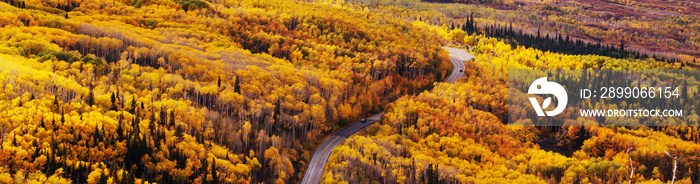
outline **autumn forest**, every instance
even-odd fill
[[[637,127],[608,126],[520,127],[508,126],[508,69],[694,69],[697,51],[659,49],[660,54],[639,50],[641,42],[631,44],[638,49],[627,49],[618,42],[595,41],[619,32],[595,33],[593,41],[553,34],[556,30],[543,30],[541,35],[522,33],[530,23],[498,24],[504,20],[485,16],[494,9],[508,9],[512,4],[470,1],[457,3],[471,8],[455,16],[442,6],[420,1],[405,1],[413,6],[398,5],[384,1],[291,0],[0,0],[0,183],[300,183],[319,144],[336,132],[371,115],[384,112],[379,121],[355,133],[333,149],[322,171],[321,183],[696,183],[700,182],[700,115],[674,120],[691,126]],[[460,48],[476,57],[473,61],[465,61],[464,76],[455,82],[442,82],[454,72],[446,46]],[[692,30],[682,33],[688,41],[673,46],[697,48],[697,18],[673,25],[675,30]],[[621,121],[581,117],[580,122]],[[658,43],[668,43],[668,34],[660,34]]]

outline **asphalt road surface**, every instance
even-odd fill
[[[452,73],[446,80],[446,82],[453,82],[462,77],[463,75],[463,70],[465,69],[465,65],[464,62],[471,61],[469,60],[476,59],[472,55],[461,49],[446,47],[442,47],[450,52],[450,59],[453,64],[453,69]]]
[[[365,122],[360,121],[346,127],[332,135],[317,148],[312,157],[309,165],[302,180],[301,184],[316,184],[320,183],[324,167],[333,149],[348,137],[351,135],[367,126],[379,121],[383,113],[379,113],[369,117],[365,118]],[[462,77],[465,66],[464,62],[474,59],[474,57],[462,49],[442,47],[450,52],[450,59],[453,64],[453,70],[450,76],[446,78],[446,82],[453,82]]]

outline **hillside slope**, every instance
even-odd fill
[[[168,0],[12,1],[0,2],[0,130],[3,139],[0,154],[0,180],[25,180],[88,183],[118,182],[199,183],[219,182],[254,183],[290,182],[299,180],[309,158],[309,151],[319,138],[365,113],[378,110],[383,104],[404,94],[431,87],[433,81],[443,79],[451,67],[448,53],[442,49],[443,36],[422,21],[409,22],[338,3],[310,3],[285,0],[202,1],[198,0],[174,1]]]
[[[689,126],[666,126],[662,127],[586,126],[541,127],[531,126],[508,126],[508,98],[523,93],[507,88],[508,69],[553,69],[557,68],[586,69],[672,69],[678,66],[652,60],[629,60],[590,55],[566,55],[541,51],[523,47],[513,47],[496,39],[476,35],[468,38],[478,40],[473,46],[476,57],[475,62],[467,63],[464,77],[454,83],[439,83],[433,90],[412,96],[405,96],[390,104],[381,120],[348,138],[332,152],[325,167],[322,183],[370,183],[374,181],[382,183],[629,183],[670,183],[674,178],[674,160],[665,153],[678,157],[678,167],[675,176],[675,183],[696,183],[700,181],[700,131],[696,111],[681,117],[660,119],[656,121],[683,122]],[[604,124],[591,117],[572,120],[577,123],[599,125]],[[635,121],[635,118],[608,118],[605,123],[628,121]],[[689,90],[687,95],[698,95],[697,91]],[[688,89],[698,89],[695,81]],[[528,108],[521,111],[528,115]]]

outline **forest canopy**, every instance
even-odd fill
[[[356,120],[366,113],[379,111],[385,103],[404,95],[432,87],[434,81],[443,79],[451,68],[447,51],[443,50],[444,37],[434,26],[418,21],[395,19],[389,15],[368,12],[341,2],[305,2],[281,0],[262,1],[140,0],[53,1],[21,0],[4,0],[0,4],[0,133],[2,140],[0,155],[0,180],[7,181],[74,183],[287,183],[300,180],[314,145],[325,135]]]
[[[431,90],[412,96],[405,96],[389,104],[386,112],[379,123],[369,126],[334,149],[325,167],[322,183],[362,183],[372,181],[384,181],[388,183],[624,183],[660,183],[695,183],[700,180],[697,174],[700,170],[699,150],[700,132],[696,126],[629,127],[619,126],[563,126],[559,127],[539,126],[508,126],[508,103],[509,91],[506,83],[509,69],[673,69],[682,67],[651,59],[621,59],[592,55],[564,55],[520,46],[514,47],[500,40],[480,35],[470,35],[463,39],[475,41],[468,48],[476,57],[475,61],[467,62],[464,77],[454,83],[439,83]],[[598,125],[600,120],[593,118],[578,118],[576,123]],[[697,122],[697,113],[676,119],[668,121]],[[608,123],[631,120],[609,118],[601,120]]]

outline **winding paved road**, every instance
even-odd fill
[[[463,70],[465,69],[465,65],[464,62],[469,61],[476,58],[464,50],[456,48],[446,47],[442,47],[450,52],[450,59],[453,64],[453,70],[451,74],[446,80],[446,82],[455,82],[455,81],[463,76]]]
[[[320,183],[324,167],[333,149],[348,137],[361,129],[378,121],[379,121],[384,112],[365,118],[366,122],[358,122],[344,128],[331,136],[320,145],[314,153],[307,169],[301,183],[304,184],[315,184]],[[450,76],[446,80],[446,82],[453,82],[462,77],[465,66],[464,62],[474,59],[474,57],[462,49],[442,47],[450,52],[450,59],[453,64],[453,70]]]

